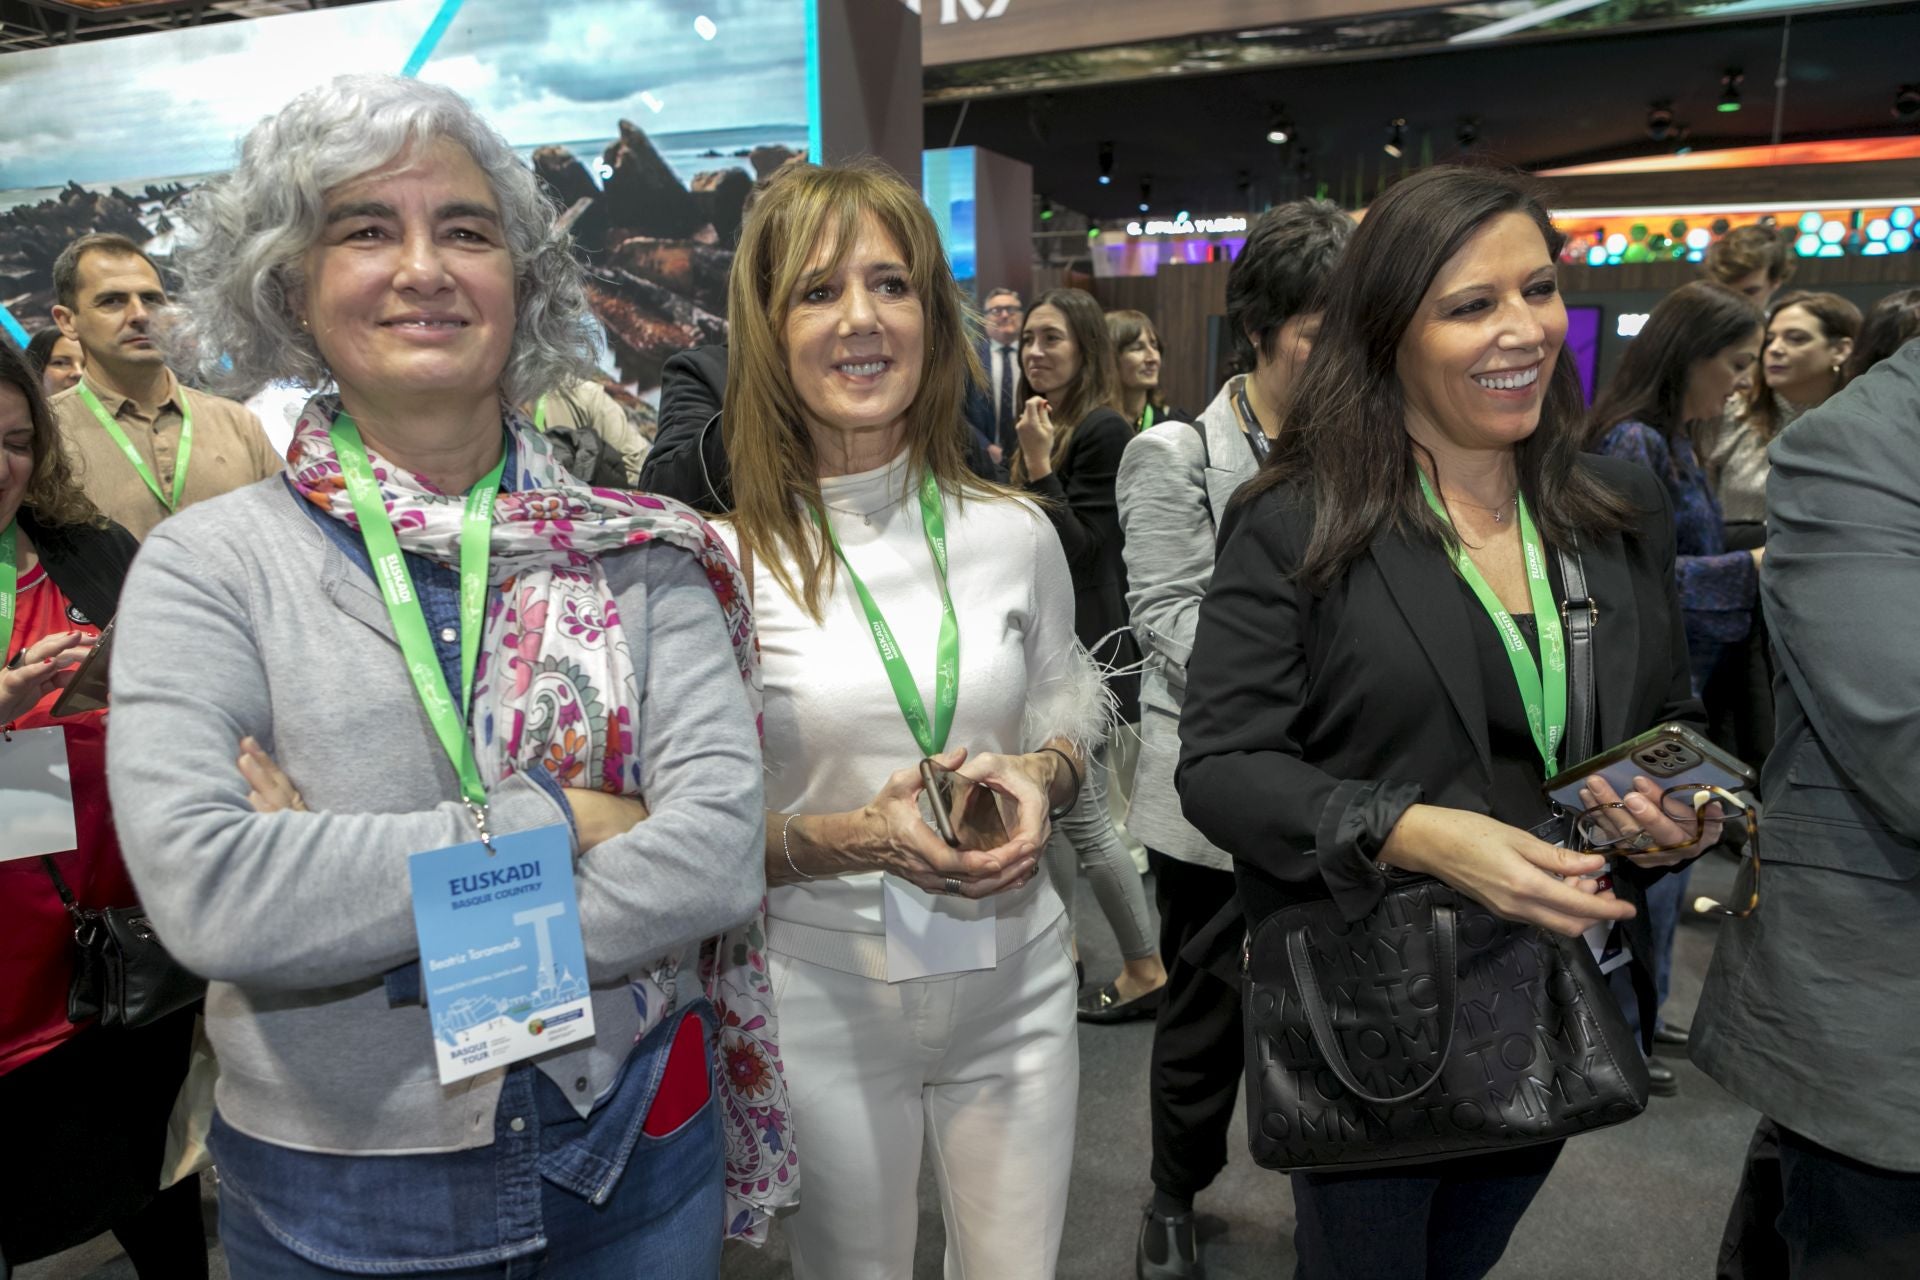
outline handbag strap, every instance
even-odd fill
[[[1588,592],[1582,563],[1578,551],[1563,548],[1558,551],[1566,597],[1561,612],[1568,662],[1568,715],[1564,762],[1569,766],[1587,759],[1593,754],[1596,737],[1593,632],[1599,611]]]
[[[1340,1048],[1307,947],[1307,928],[1298,925],[1289,932],[1287,943],[1289,959],[1301,992],[1302,1003],[1317,1048],[1342,1085],[1358,1098],[1376,1105],[1389,1106],[1408,1102],[1430,1088],[1439,1079],[1448,1060],[1457,1022],[1457,939],[1455,910],[1450,905],[1434,904],[1435,979],[1439,989],[1436,1012],[1445,1030],[1434,1067],[1426,1078],[1397,1097],[1373,1094],[1360,1084]]]
[[[89,920],[89,913],[79,905],[69,886],[59,872],[52,855],[42,855],[40,861],[75,925],[77,930],[86,926]]]

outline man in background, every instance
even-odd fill
[[[87,497],[108,517],[140,539],[174,510],[279,473],[283,469],[256,416],[234,401],[183,388],[166,364],[154,330],[168,301],[157,267],[136,243],[116,234],[91,234],[73,242],[57,258],[53,272],[56,300],[52,316],[63,335],[79,344],[85,356],[80,383],[54,397],[51,404],[63,443]]]

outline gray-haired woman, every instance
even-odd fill
[[[724,1206],[721,1116],[708,1055],[712,1011],[692,964],[701,940],[750,916],[763,895],[761,789],[750,629],[731,562],[709,529],[683,507],[570,482],[515,405],[565,380],[582,361],[586,313],[575,266],[531,175],[463,101],[447,90],[387,77],[346,77],[303,95],[250,134],[237,169],[201,193],[179,334],[211,379],[240,387],[285,377],[322,387],[295,430],[288,474],[200,505],[154,534],[127,583],[116,646],[109,777],[129,864],[157,929],[183,963],[212,979],[206,1021],[223,1066],[211,1145],[222,1174],[221,1235],[234,1276],[507,1275],[533,1265],[567,1276],[716,1276],[723,1223],[753,1223],[756,1206]],[[707,992],[752,1005],[766,987],[720,975]],[[756,1042],[726,1044],[733,1081],[754,1075]],[[759,1106],[779,1107],[779,1076],[754,1076]],[[791,1175],[782,1146],[763,1172]]]

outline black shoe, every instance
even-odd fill
[[[1098,989],[1085,992],[1080,998],[1078,1005],[1078,1021],[1105,1025],[1152,1018],[1159,1008],[1165,985],[1154,988],[1130,1000],[1121,998],[1114,983],[1110,982]]]
[[[1676,1096],[1679,1091],[1678,1079],[1674,1070],[1659,1058],[1650,1056],[1646,1061],[1650,1082],[1650,1091],[1653,1096],[1664,1097]]]
[[[1655,1030],[1653,1039],[1656,1044],[1685,1049],[1689,1042],[1689,1028],[1683,1025],[1664,1021]]]
[[[1205,1280],[1205,1268],[1199,1260],[1193,1213],[1169,1217],[1158,1214],[1149,1206],[1145,1211],[1136,1251],[1135,1280]]]

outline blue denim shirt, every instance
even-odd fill
[[[656,1028],[630,1055],[613,1087],[583,1121],[561,1088],[526,1061],[509,1067],[496,1109],[493,1144],[468,1150],[392,1156],[350,1156],[295,1150],[252,1138],[217,1120],[211,1142],[224,1180],[282,1244],[316,1263],[363,1275],[418,1267],[481,1266],[541,1251],[548,1245],[542,1209],[543,1180],[597,1206],[611,1195],[636,1147],[682,1016],[697,1009],[712,1027],[710,1008],[698,999]],[[451,690],[460,687],[458,570],[408,553],[405,560]],[[302,507],[357,567],[372,575],[370,558],[358,531],[303,502]],[[421,999],[417,961],[387,974],[389,1001],[407,1004]],[[516,460],[511,458],[501,485],[509,493],[523,487]],[[532,776],[565,805],[558,782],[537,770]]]

